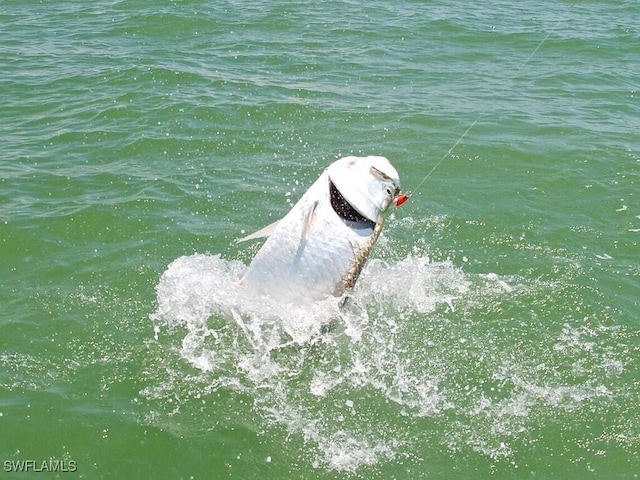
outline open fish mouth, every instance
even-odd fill
[[[370,219],[369,219],[356,210],[346,199],[329,178],[329,194],[331,206],[334,211],[343,221],[347,225],[352,228],[363,229],[369,229],[374,230],[376,223]]]

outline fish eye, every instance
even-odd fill
[[[389,195],[393,194],[392,193],[391,189],[388,187],[386,189],[386,193]]]

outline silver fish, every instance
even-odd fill
[[[390,206],[402,204],[409,197],[401,193],[399,174],[386,158],[378,156],[359,157],[349,156],[338,160],[331,164],[293,207],[285,217],[263,229],[239,240],[244,241],[267,236],[267,240],[255,256],[241,280],[240,285],[261,295],[267,295],[282,303],[306,303],[324,299],[331,295],[340,296],[348,289],[353,287],[382,229],[386,212]]]

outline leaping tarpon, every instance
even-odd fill
[[[239,240],[244,241],[264,237],[269,237],[255,256],[240,281],[240,286],[283,303],[307,303],[323,299],[333,295],[339,297],[354,285],[369,255],[381,232],[386,214],[390,206],[399,206],[409,197],[401,192],[399,175],[387,158],[379,156],[356,157],[348,156],[338,160],[328,166],[283,219]]]

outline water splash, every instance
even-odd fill
[[[625,361],[616,349],[594,346],[594,339],[614,334],[612,328],[601,325],[594,330],[575,324],[572,312],[555,311],[564,322],[548,322],[540,318],[554,295],[571,296],[570,287],[492,274],[469,274],[448,262],[433,262],[423,252],[415,251],[405,258],[393,260],[372,259],[367,265],[358,284],[342,307],[334,297],[310,306],[280,305],[247,295],[236,283],[246,267],[242,263],[210,255],[195,255],[177,258],[163,275],[157,287],[157,310],[152,316],[156,342],[174,350],[178,359],[196,370],[181,377],[179,362],[168,366],[164,382],[141,392],[148,398],[167,402],[165,414],[176,415],[180,406],[222,389],[249,397],[258,420],[258,430],[265,432],[286,429],[286,441],[302,442],[314,467],[349,472],[404,458],[425,445],[453,452],[472,452],[494,461],[516,463],[529,431],[564,415],[581,422],[584,410],[607,410],[616,395],[605,382],[625,372]],[[531,316],[524,316],[519,304],[532,305]],[[180,402],[172,399],[187,389]]]

